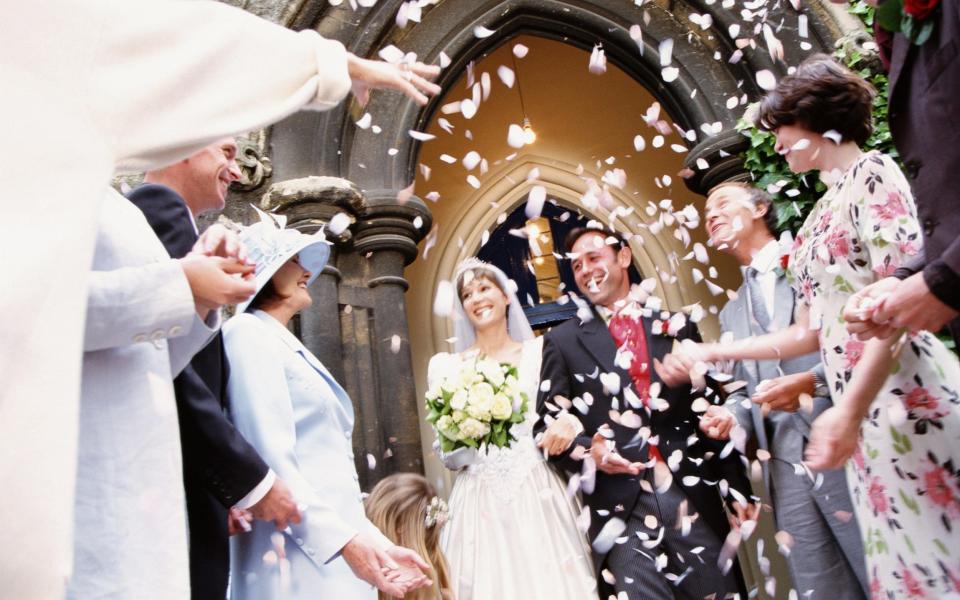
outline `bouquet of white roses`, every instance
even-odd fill
[[[427,421],[433,425],[437,432],[441,450],[447,452],[463,447],[479,448],[482,444],[506,447],[514,438],[510,431],[511,425],[524,422],[528,400],[527,395],[519,389],[517,367],[479,356],[476,360],[463,361],[460,370],[436,380],[426,394]]]

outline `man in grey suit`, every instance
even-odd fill
[[[802,466],[803,452],[812,421],[831,404],[818,355],[813,354],[782,361],[739,361],[734,368],[734,378],[747,384],[729,397],[725,407],[711,406],[700,425],[705,434],[716,439],[752,439],[764,453],[761,457],[763,479],[773,503],[776,526],[793,537],[793,547],[787,559],[797,592],[803,597],[812,589],[812,599],[831,595],[848,599],[866,599],[868,590],[862,542],[842,469],[814,475]],[[776,218],[769,194],[742,183],[728,182],[711,189],[706,202],[705,224],[711,240],[718,249],[733,256],[740,264],[745,278],[735,297],[720,312],[721,331],[739,340],[789,326],[793,319],[795,296],[784,274],[783,254],[773,234]]]

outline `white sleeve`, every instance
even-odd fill
[[[290,524],[292,536],[316,565],[321,566],[338,555],[341,550],[358,532],[322,501],[312,485],[301,473],[296,452],[296,425],[286,375],[280,355],[291,350],[281,347],[255,316],[244,314],[236,317],[224,328],[224,347],[231,366],[227,391],[236,428],[256,449],[266,463],[289,488],[296,502],[306,506],[300,524]]]
[[[194,311],[193,322],[187,334],[170,340],[168,345],[172,377],[177,377],[190,362],[196,353],[206,346],[213,339],[221,324],[220,310],[211,310],[205,320],[201,319]]]
[[[322,110],[332,108],[349,93],[351,84],[347,68],[347,54],[343,45],[309,30],[295,32],[241,10],[216,1],[124,0],[89,0],[99,12],[100,40],[93,53],[87,91],[91,116],[112,146],[120,169],[145,170],[173,162],[220,138],[267,126],[303,108]]]
[[[181,336],[188,333],[197,318],[192,293],[179,261],[171,259],[149,265],[123,268],[107,271],[92,271],[89,278],[88,299],[85,323],[84,351],[93,351]]]

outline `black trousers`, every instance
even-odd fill
[[[665,493],[642,493],[626,523],[627,527],[622,536],[627,538],[623,544],[615,544],[607,556],[604,567],[615,577],[615,583],[610,586],[600,578],[601,599],[624,592],[630,600],[702,600],[706,598],[722,599],[740,592],[738,566],[736,560],[725,575],[716,564],[724,541],[701,519],[695,519],[685,537],[677,526],[680,506],[688,498],[676,480]],[[688,514],[696,513],[692,503],[687,501]],[[659,544],[653,544],[662,535]]]

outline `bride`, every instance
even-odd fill
[[[596,599],[596,584],[586,540],[576,526],[576,507],[559,476],[547,465],[533,438],[543,338],[535,338],[504,273],[495,267],[471,258],[459,265],[456,278],[455,326],[457,354],[440,353],[431,358],[427,376],[430,384],[460,370],[462,361],[482,356],[517,366],[520,384],[528,398],[526,421],[512,426],[513,443],[508,447],[461,448],[441,455],[446,467],[459,471],[449,501],[450,519],[442,534],[441,545],[450,565],[452,583],[457,600],[513,599],[576,600]],[[564,451],[573,440],[572,424],[559,420],[546,432],[550,440],[543,444],[553,452]]]

